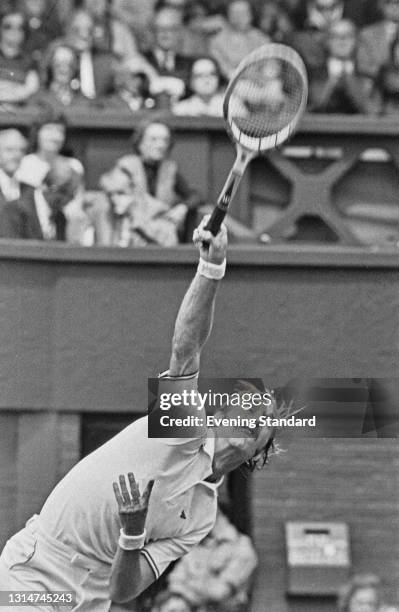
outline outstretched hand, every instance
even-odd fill
[[[226,257],[227,245],[228,241],[227,236],[227,230],[225,225],[223,223],[217,235],[213,236],[211,232],[204,229],[210,218],[210,215],[206,215],[202,220],[198,227],[194,232],[193,237],[193,242],[199,249],[201,258],[215,264],[221,264]]]
[[[113,487],[114,493],[118,506],[118,510],[122,526],[126,535],[134,536],[141,535],[144,531],[145,523],[148,510],[150,496],[154,483],[153,479],[149,481],[147,486],[142,495],[141,494],[133,473],[128,473],[128,478],[130,493],[129,493],[126,482],[126,478],[124,474],[119,475],[119,484],[113,481]]]

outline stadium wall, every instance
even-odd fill
[[[162,250],[155,248],[130,250],[69,248],[64,245],[2,243],[0,251],[0,545],[38,509],[53,486],[81,455],[82,414],[135,414],[144,412],[147,399],[147,378],[167,367],[174,320],[182,297],[195,268],[196,252],[190,247]],[[257,249],[231,248],[229,270],[219,292],[213,333],[202,357],[203,376],[261,376],[266,384],[278,386],[295,377],[396,377],[398,364],[399,268],[396,250],[382,250],[277,246]],[[253,480],[253,535],[261,560],[254,597],[254,611],[288,612],[334,609],[333,601],[285,599],[284,520],[342,520],[350,525],[354,570],[376,571],[383,577],[392,600],[399,582],[398,549],[399,456],[396,439],[295,441]]]

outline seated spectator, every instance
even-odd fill
[[[259,30],[252,26],[253,18],[253,12],[250,2],[246,0],[233,0],[229,4],[226,10],[227,23],[223,29],[211,39],[209,47],[210,53],[218,63],[224,78],[229,79],[240,61],[249,53],[265,43],[269,42],[269,38]]]
[[[151,48],[153,42],[151,32],[151,26],[154,12],[154,8],[158,0],[125,0],[113,0],[112,7],[114,16],[127,25],[128,25],[136,40],[140,51],[145,51]]]
[[[79,180],[76,174],[68,164],[58,161],[48,172],[41,187],[35,189],[32,187],[21,194],[18,200],[7,202],[2,209],[0,216],[0,236],[4,238],[43,240],[56,240],[65,241],[67,237],[67,217],[65,209],[69,202],[73,199]]]
[[[14,105],[25,103],[39,88],[39,77],[32,57],[25,51],[26,31],[27,26],[24,15],[20,11],[11,10],[4,13],[0,16],[0,102],[2,110],[13,109]]]
[[[78,78],[78,57],[73,48],[65,44],[52,45],[47,57],[46,70],[42,77],[42,86],[39,92],[30,99],[30,104],[53,108],[55,113],[60,106],[68,107],[77,105],[87,107],[91,101],[83,95],[80,90],[80,82]]]
[[[293,24],[289,13],[280,0],[271,0],[261,4],[256,22],[259,29],[262,32],[271,40],[275,42],[284,43],[288,40],[293,30]]]
[[[151,90],[154,95],[164,94],[170,98],[171,103],[182,97],[188,85],[192,60],[180,53],[183,37],[183,21],[182,12],[175,8],[161,6],[155,13],[153,23],[154,47],[143,55],[155,72],[151,81]]]
[[[388,62],[382,66],[376,80],[376,94],[380,101],[380,110],[381,114],[399,114],[399,40],[395,40],[391,47],[390,57]]]
[[[192,58],[209,54],[209,45],[211,37],[215,35],[225,27],[225,18],[220,14],[214,14],[210,12],[210,7],[207,0],[192,0],[187,3],[184,15],[185,23],[186,27],[183,45],[183,53]]]
[[[337,18],[343,18],[351,20],[355,24],[358,29],[377,21],[381,18],[378,1],[374,2],[370,2],[370,0],[347,0],[334,4],[341,7]],[[295,6],[291,9],[291,14],[294,21],[295,28],[298,30],[304,29],[308,14],[308,8],[309,4],[308,0],[300,0],[297,2],[294,1]]]
[[[352,580],[341,588],[339,594],[337,607],[339,612],[363,612],[367,610],[367,612],[397,612],[397,608],[391,606],[387,606],[382,603],[381,596],[381,582],[377,575],[371,574],[358,574],[353,576]]]
[[[135,186],[167,206],[169,210],[169,218],[173,219],[178,229],[180,241],[185,242],[191,239],[193,228],[196,222],[197,209],[203,202],[198,193],[190,187],[179,171],[177,163],[169,155],[173,144],[171,130],[165,123],[155,120],[144,121],[139,127],[134,136],[134,153],[123,157],[117,162],[117,166],[122,169],[130,175]]]
[[[309,72],[310,81],[309,108],[310,112],[337,113],[349,114],[360,113],[371,113],[375,109],[370,98],[370,89],[362,76],[358,73],[356,63],[356,56],[357,34],[354,24],[348,20],[341,20],[331,25],[327,39],[327,53],[324,66],[318,69],[314,69]]]
[[[389,62],[391,48],[393,43],[399,36],[399,0],[380,0],[380,4],[382,11],[383,19],[378,22],[363,29],[360,33],[358,55],[358,63],[359,69],[363,74],[367,75],[374,81],[383,65]]]
[[[96,201],[93,206],[97,211],[97,215],[102,215],[101,229],[97,236],[97,243],[105,246],[128,247],[146,246],[150,244],[162,246],[173,246],[178,243],[176,222],[169,215],[169,207],[163,202],[153,197],[148,193],[143,191],[130,174],[117,166],[102,177],[100,182],[105,198],[105,206],[103,201]]]
[[[136,113],[142,110],[147,110],[155,108],[156,104],[156,99],[150,94],[150,80],[146,71],[138,66],[136,69],[133,63],[120,65],[116,70],[115,75],[115,94],[103,101],[105,108],[119,108]]]
[[[219,69],[215,61],[212,58],[206,57],[195,60],[191,70],[190,87],[193,93],[190,97],[177,103],[172,109],[175,115],[198,116],[204,116],[223,117],[223,94],[220,90],[220,85],[221,77]]]
[[[53,0],[20,0],[20,7],[24,14],[27,20],[27,37],[25,47],[27,53],[32,55],[35,61],[39,63],[44,52],[52,40],[62,35],[62,29]]]
[[[306,17],[302,28],[294,33],[289,41],[292,46],[297,50],[302,57],[309,70],[320,68],[325,64],[325,49],[327,37],[331,26],[338,21],[342,20],[344,11],[344,4],[343,0],[307,0],[306,5]]]
[[[81,233],[81,228],[86,225],[86,214],[84,210],[84,168],[79,160],[63,154],[66,137],[66,124],[62,115],[50,114],[34,127],[32,139],[32,146],[33,152],[24,157],[17,172],[17,176],[20,181],[35,188],[42,188],[49,176],[51,177],[50,170],[55,168],[64,173],[64,168],[68,167],[72,170],[74,189],[70,201],[63,202],[63,213],[68,221],[68,231],[67,240],[71,242],[85,244],[84,237]]]
[[[81,178],[83,184],[84,168],[80,161],[72,157],[63,155],[66,138],[66,123],[63,115],[50,113],[39,122],[33,129],[32,141],[32,146],[33,152],[25,156],[22,161],[18,172],[18,176],[21,181],[34,187],[40,186],[45,177],[54,163],[60,160],[70,166]]]
[[[16,129],[2,129],[0,132],[0,215],[6,203],[18,200],[24,192],[26,187],[28,191],[32,190],[25,185],[21,184],[16,175],[18,169],[27,149],[27,141],[20,131]]]
[[[113,93],[114,73],[116,62],[115,56],[109,52],[96,49],[94,39],[94,31],[95,25],[92,16],[86,10],[78,9],[72,15],[67,27],[66,33],[64,37],[55,41],[50,45],[43,63],[43,73],[45,74],[48,68],[55,47],[61,44],[71,47],[76,53],[78,60],[78,69],[77,73],[82,95],[89,99],[95,99]]]
[[[83,0],[83,6],[92,17],[95,25],[94,30],[94,46],[100,50],[112,52],[122,61],[126,61],[137,55],[138,51],[137,43],[131,30],[127,24],[119,18],[118,13],[114,11],[112,2],[110,3],[106,0]]]
[[[202,542],[179,561],[168,576],[168,586],[171,593],[182,594],[192,605],[211,609],[215,612],[235,612],[248,610],[250,582],[257,563],[257,557],[250,538],[238,532],[219,509],[215,525],[210,533]]]

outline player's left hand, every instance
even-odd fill
[[[145,522],[148,510],[149,500],[154,483],[151,479],[142,495],[141,494],[133,473],[128,473],[128,479],[130,490],[130,494],[127,487],[125,475],[119,475],[119,485],[114,481],[113,488],[118,507],[119,514],[122,526],[126,535],[131,536],[141,535],[144,532]]]

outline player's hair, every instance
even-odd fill
[[[381,581],[377,575],[373,574],[355,574],[350,581],[341,588],[338,594],[338,612],[349,612],[351,601],[356,592],[363,589],[373,589],[376,591],[378,599],[378,603],[380,603],[380,594],[379,590],[381,586]]]

